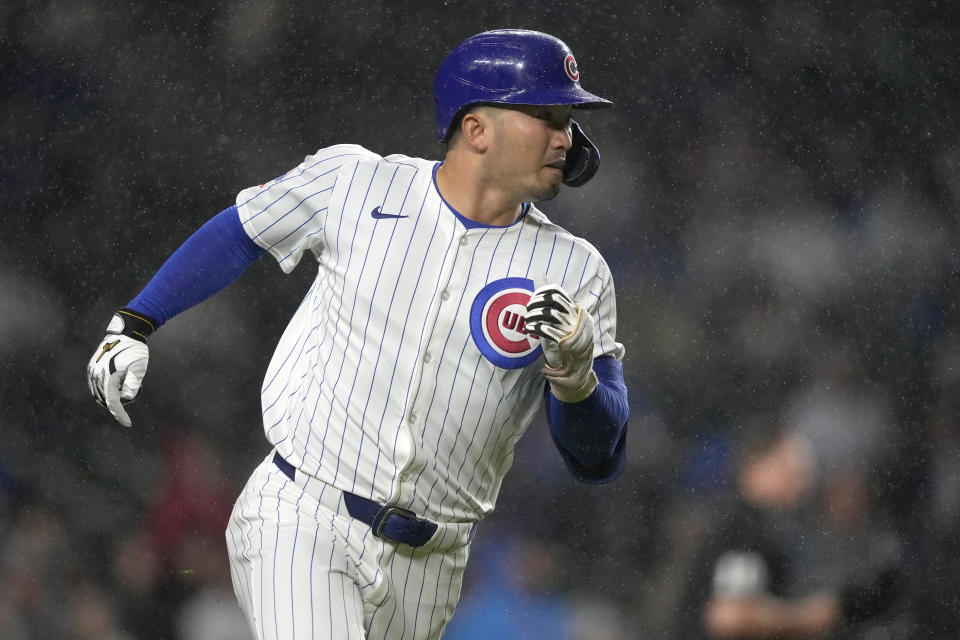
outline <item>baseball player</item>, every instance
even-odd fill
[[[569,48],[555,37],[534,31],[500,30],[477,34],[458,45],[441,63],[434,80],[439,139],[447,148],[442,162],[397,155],[382,156],[346,143],[321,149],[283,176],[239,192],[236,203],[204,224],[171,256],[137,297],[114,315],[87,368],[91,393],[123,426],[132,424],[122,404],[136,397],[148,365],[147,337],[168,319],[223,288],[266,252],[288,273],[309,253],[318,263],[318,275],[280,339],[261,386],[264,431],[271,448],[237,500],[226,534],[235,592],[256,638],[438,638],[454,612],[476,524],[490,513],[520,437],[543,404],[557,450],[576,478],[601,484],[616,478],[624,463],[628,409],[616,325],[614,285],[607,265],[593,246],[551,222],[532,202],[554,198],[563,183],[577,187],[591,178],[600,164],[597,149],[571,118],[572,109],[605,107],[611,103],[581,88],[578,66]]]

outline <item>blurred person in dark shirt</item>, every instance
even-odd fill
[[[837,634],[885,613],[896,598],[900,576],[892,553],[866,563],[859,575],[846,577],[840,586],[817,583],[812,557],[813,540],[820,532],[805,519],[815,507],[813,500],[817,474],[813,447],[806,438],[790,430],[764,422],[743,427],[739,438],[735,474],[737,495],[717,520],[719,526],[705,538],[694,560],[680,604],[675,626],[676,638],[814,638]]]

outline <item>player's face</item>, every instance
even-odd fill
[[[562,182],[564,161],[572,143],[570,127],[571,107],[566,105],[554,106],[518,106],[502,109],[499,118],[498,143],[491,157],[493,170],[502,184],[512,186],[520,200],[546,200],[556,196]]]

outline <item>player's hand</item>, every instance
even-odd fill
[[[106,408],[122,426],[130,427],[132,423],[122,404],[133,401],[138,393],[147,369],[150,354],[145,339],[154,330],[155,322],[123,308],[114,315],[107,328],[107,334],[94,352],[87,366],[87,376],[89,389],[97,403]]]
[[[570,403],[582,401],[592,394],[597,385],[597,379],[593,370],[594,326],[592,316],[561,287],[555,284],[546,284],[536,289],[527,304],[525,323],[528,330],[539,337],[547,364],[542,370],[551,387],[552,393],[561,401]]]

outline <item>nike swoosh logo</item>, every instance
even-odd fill
[[[371,215],[374,219],[392,219],[405,218],[410,216],[405,215],[393,214],[386,214],[381,212],[379,206],[372,210]]]

